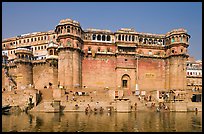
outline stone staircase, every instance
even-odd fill
[[[146,100],[139,100],[139,97],[134,95],[130,95],[132,96],[127,96],[126,98],[130,99],[131,103],[132,107],[133,105],[133,110],[136,102],[137,104],[136,112],[137,111],[153,111],[156,109],[148,107],[150,105],[151,105],[152,102],[144,101]]]

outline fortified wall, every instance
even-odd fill
[[[109,30],[91,29],[82,30],[79,22],[69,19],[64,20],[61,20],[54,30],[46,32],[39,32],[21,35],[3,40],[2,43],[2,90],[21,90],[25,89],[30,85],[39,90],[49,86],[49,82],[52,84],[52,88],[56,88],[60,86],[64,87],[67,91],[77,89],[87,89],[100,90],[106,88],[113,90],[123,90],[125,94],[129,94],[137,89],[149,92],[154,90],[167,91],[175,89],[178,90],[185,90],[187,85],[186,80],[186,61],[188,57],[187,51],[190,36],[185,29],[175,29],[165,34],[156,34],[136,32],[134,29],[122,28],[114,33]]]

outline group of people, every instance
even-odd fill
[[[87,108],[86,106],[85,111],[86,113],[94,111],[94,113],[98,113],[96,112],[102,113],[104,110],[104,108],[100,107],[98,107],[98,101],[96,104],[96,107],[92,110],[91,106],[88,104],[87,103]]]

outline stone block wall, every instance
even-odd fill
[[[140,58],[138,62],[138,67],[139,65],[138,71],[139,77],[138,75],[139,89],[140,89],[148,91],[155,90],[161,90],[165,89],[165,61],[162,59],[143,58]]]
[[[96,55],[96,57],[94,58],[90,56],[88,57],[84,57],[83,61],[82,62],[82,86],[86,86],[86,87],[95,89],[99,89],[107,87],[111,89],[117,88],[116,87],[116,75],[115,71],[116,63],[115,56],[100,55]]]
[[[35,88],[40,90],[44,88],[44,86],[48,86],[47,87],[49,86],[49,82],[53,84],[57,85],[57,73],[56,75],[57,69],[54,67],[50,66],[50,64],[46,63],[41,63],[43,64],[38,64],[33,66],[33,79],[35,87]]]

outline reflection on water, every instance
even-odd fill
[[[191,132],[202,132],[202,112],[198,112],[197,114],[193,112],[162,112],[164,113],[156,112],[147,112],[117,113],[107,114],[109,113],[97,114],[86,114],[83,112],[69,112],[65,113],[33,113],[31,114],[21,113],[18,115],[2,115],[2,132],[15,131],[22,132],[26,131],[33,132],[77,132],[75,131],[82,132],[171,132],[178,131],[182,132],[186,131]]]

